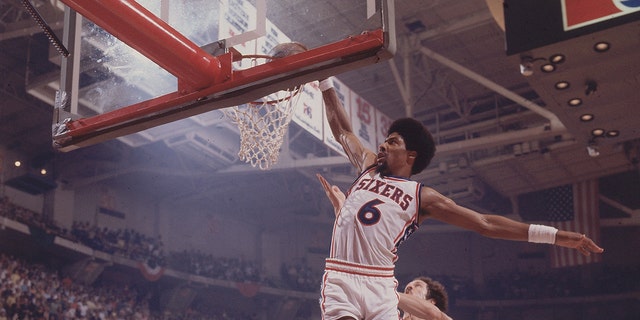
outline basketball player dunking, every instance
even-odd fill
[[[348,118],[332,86],[331,78],[320,82],[328,122],[334,136],[342,146],[352,164],[359,170],[360,174],[349,190],[334,225],[330,255],[326,260],[325,273],[323,277],[320,303],[323,320],[348,319],[386,320],[399,319],[397,285],[394,273],[397,247],[412,234],[426,218],[431,218],[469,230],[491,238],[552,244],[575,249],[586,255],[604,252],[591,239],[582,234],[560,230],[547,226],[526,224],[497,215],[483,214],[461,206],[434,190],[408,178],[426,168],[435,154],[435,142],[431,135],[421,123],[411,118],[398,119],[391,124],[385,141],[380,145],[377,153],[366,149],[354,133]]]

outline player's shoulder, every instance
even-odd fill
[[[428,186],[423,185],[420,192],[420,196],[422,201],[428,201],[429,203],[442,202],[449,202],[453,201],[449,198],[443,195],[433,188]]]

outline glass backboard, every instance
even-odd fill
[[[193,132],[205,132],[208,126],[225,127],[233,136],[234,126],[229,126],[220,109],[248,102],[289,86],[307,83],[300,107],[295,110],[293,121],[313,135],[339,151],[337,145],[324,131],[320,94],[316,80],[383,61],[391,57],[395,49],[395,35],[393,29],[393,1],[372,0],[368,1],[225,0],[151,1],[81,1],[63,0],[71,15],[76,12],[83,16],[78,28],[66,27],[64,37],[81,39],[70,50],[80,54],[75,68],[69,66],[61,71],[73,82],[62,83],[56,101],[56,109],[61,112],[54,133],[54,143],[63,152],[116,137],[133,147],[162,140],[176,141],[176,136],[194,136]],[[297,42],[307,47],[308,51],[285,58],[276,63],[269,59],[254,57],[268,55],[278,43]],[[336,87],[350,113],[360,113],[371,106],[338,81]],[[369,110],[372,123],[385,122],[386,117]],[[372,125],[370,134],[376,138],[379,125]]]

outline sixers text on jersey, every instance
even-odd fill
[[[361,180],[355,188],[354,191],[360,190],[364,190],[375,193],[390,199],[396,203],[404,210],[408,209],[409,203],[413,200],[413,196],[409,194],[405,194],[402,190],[397,188],[391,184],[381,180],[367,178]]]

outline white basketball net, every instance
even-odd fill
[[[293,89],[283,90],[263,98],[262,101],[248,103],[243,105],[223,109],[225,115],[239,127],[241,143],[238,155],[240,159],[262,170],[267,170],[277,163],[281,146],[293,114],[293,109],[301,96],[302,86]]]

